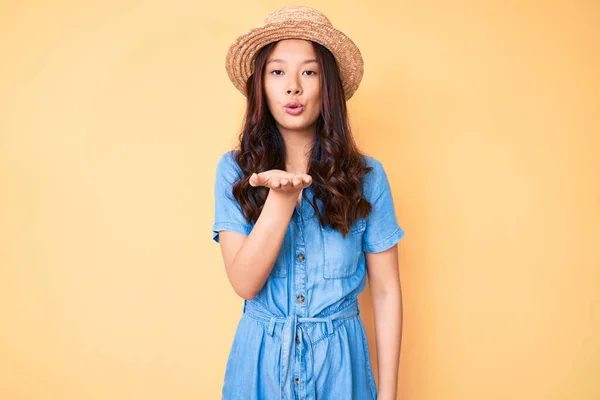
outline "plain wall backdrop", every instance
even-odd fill
[[[239,34],[261,23],[269,12],[289,3],[268,0],[216,2],[175,0],[65,1],[11,1],[0,2],[0,399],[96,400],[219,399],[228,351],[244,304],[229,285],[218,246],[212,239],[214,171],[219,157],[236,143],[244,111],[244,99],[228,80],[224,66],[227,47]],[[398,218],[407,235],[400,243],[400,270],[404,299],[404,323],[398,400],[596,400],[600,398],[600,3],[591,1],[328,1],[302,3],[320,9],[358,44],[366,63],[362,85],[349,103],[351,126],[362,151],[381,160],[391,180]],[[374,364],[376,356],[369,290],[360,297]]]

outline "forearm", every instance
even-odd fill
[[[402,298],[399,290],[379,295],[373,295],[373,304],[375,323],[376,336],[377,358],[379,388],[378,389],[378,398],[381,400],[396,400],[400,350],[401,345],[402,323]]]
[[[270,190],[261,213],[252,230],[238,251],[231,265],[231,274],[240,292],[246,293],[248,298],[254,297],[264,285],[272,269],[279,252],[297,200],[292,196]]]

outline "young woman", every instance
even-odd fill
[[[215,217],[212,238],[220,244],[227,275],[235,292],[244,299],[244,307],[227,362],[222,394],[224,400],[332,400],[396,399],[401,333],[401,293],[398,272],[397,242],[405,235],[397,222],[389,182],[381,162],[358,151],[351,134],[347,118],[346,102],[358,88],[363,72],[363,61],[359,50],[349,38],[334,28],[322,12],[306,7],[287,7],[271,12],[263,25],[242,35],[231,45],[227,57],[227,71],[232,82],[247,98],[246,116],[238,148],[225,153],[218,162],[215,187]],[[365,287],[367,273],[373,299],[379,376],[379,391],[375,385],[364,327],[359,315],[358,296]]]

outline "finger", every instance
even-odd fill
[[[292,188],[296,187],[298,185],[299,179],[299,175],[298,175],[294,173],[288,173],[286,176],[289,182],[289,187]]]
[[[269,175],[263,172],[259,173],[255,173],[254,176],[255,176],[254,180],[255,186],[265,186],[268,184],[270,177]]]
[[[292,182],[292,181],[290,178],[286,177],[282,177],[281,180],[281,185],[280,189],[285,192],[287,192],[293,189]]]
[[[292,181],[292,186],[295,188],[301,185],[302,181],[301,177],[295,176]]]
[[[254,186],[268,186],[269,180],[272,176],[273,175],[272,171],[265,171],[263,172],[257,173],[253,173],[251,177],[250,183]]]
[[[269,186],[272,188],[280,188],[281,184],[280,182],[280,178],[276,177],[272,177],[270,178],[269,179]]]

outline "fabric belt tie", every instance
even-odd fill
[[[292,314],[286,317],[275,316],[269,311],[258,305],[253,302],[246,302],[244,309],[244,314],[254,319],[268,323],[267,333],[272,337],[277,323],[283,324],[283,337],[280,355],[280,400],[293,400],[293,391],[292,372],[290,366],[295,359],[295,351],[294,342],[296,333],[299,327],[304,323],[326,323],[328,336],[334,333],[333,320],[348,318],[352,317],[360,313],[358,301],[356,300],[344,309],[326,317],[298,317],[297,314]],[[307,379],[307,392],[311,394],[313,399],[316,397],[316,390],[315,381],[312,377],[312,371],[314,360],[313,356],[312,343],[307,335],[302,335],[302,338],[306,338],[308,355],[306,360],[311,364],[307,366],[307,371],[311,373],[311,379]]]

